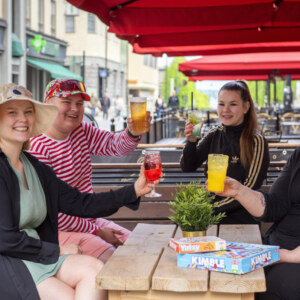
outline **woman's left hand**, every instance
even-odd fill
[[[149,193],[152,189],[154,187],[158,185],[159,181],[160,180],[157,180],[153,182],[148,182],[145,176],[145,169],[143,165],[142,164],[140,172],[139,177],[135,183],[134,186],[137,197],[137,198],[145,194]]]

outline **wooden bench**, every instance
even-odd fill
[[[105,265],[96,278],[96,284],[97,288],[109,290],[109,300],[140,300],[145,299],[150,300],[197,299],[232,300],[239,299],[247,300],[254,299],[254,292],[261,292],[266,290],[264,271],[260,269],[244,275],[237,275],[215,272],[210,272],[206,270],[189,269],[177,267],[176,260],[176,253],[166,246],[170,238],[176,236],[181,236],[181,231],[174,225],[138,224],[129,237],[123,246],[119,247]],[[221,225],[218,233],[217,226],[213,226],[208,230],[208,234],[219,236],[229,241],[247,242],[254,243],[261,243],[261,240],[258,225]]]
[[[173,196],[178,188],[178,186],[174,185],[158,185],[155,190],[162,195],[162,197],[156,198],[150,198],[142,197],[139,209],[137,211],[133,211],[125,207],[120,208],[118,212],[112,215],[107,218],[124,227],[132,231],[138,223],[168,224],[173,224],[168,218],[170,215],[170,207],[169,202],[173,200]],[[110,186],[106,187],[102,186],[94,186],[93,188],[95,192],[102,192],[120,188],[119,186]],[[262,223],[261,228],[263,234],[269,227],[271,223]],[[262,189],[269,190],[270,186],[263,186]]]
[[[132,153],[127,157],[128,161],[133,159],[138,160],[138,162],[116,163],[96,163],[92,164],[93,169],[92,182],[94,186],[121,186],[135,182],[139,175],[141,164],[143,160],[143,156],[141,153],[137,156]],[[163,175],[160,185],[175,185],[179,183],[187,184],[192,181],[200,181],[203,185],[207,179],[204,173],[204,165],[193,172],[182,172],[179,163],[171,163],[163,162]],[[271,162],[268,169],[267,176],[264,182],[264,185],[270,185],[277,179],[286,161],[278,161],[276,162]],[[285,154],[278,152],[270,152],[272,159],[283,159],[290,155],[290,151],[282,150]],[[171,152],[166,152],[164,153],[161,151],[162,160],[173,159],[175,158],[171,156],[175,154]],[[181,155],[180,151],[175,155]]]

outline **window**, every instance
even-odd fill
[[[151,66],[156,69],[157,67],[157,58],[153,56],[152,57],[152,65]]]
[[[76,7],[70,4],[71,3],[66,3],[65,12],[66,16],[67,15],[79,16],[80,14],[80,10]]]
[[[39,10],[38,17],[38,27],[40,32],[43,32],[44,30],[44,0],[39,0],[38,5],[38,12]]]
[[[123,93],[124,85],[125,81],[124,72],[121,71],[120,74],[120,92],[121,96]]]
[[[117,93],[117,70],[113,70],[113,97],[115,97]]]
[[[65,17],[65,21],[66,29],[65,27],[66,33],[74,33],[75,31],[75,17],[70,15],[66,15]]]
[[[96,19],[94,14],[88,13],[88,33],[95,33],[96,31]]]
[[[51,0],[51,35],[55,35],[56,33],[56,2],[53,0]]]
[[[148,55],[144,55],[143,59],[144,61],[144,65],[148,65]]]
[[[26,0],[26,4],[25,2],[26,8],[25,7],[26,12],[25,10],[26,18],[26,27],[30,27],[31,23],[30,25],[31,13],[30,14],[31,10],[31,2],[30,0]]]

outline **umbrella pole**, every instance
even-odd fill
[[[270,79],[271,81],[270,76],[268,73],[267,87],[266,85],[267,91],[268,106],[270,107]]]
[[[258,82],[256,79],[255,84],[256,90],[255,91],[256,97],[255,101],[257,105],[258,103]]]
[[[194,110],[193,105],[193,90],[191,93],[191,110],[193,111]]]
[[[274,104],[278,103],[277,102],[276,91],[276,80],[274,77]]]

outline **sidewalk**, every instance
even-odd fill
[[[104,130],[111,131],[111,120],[113,117],[114,116],[109,116],[107,120],[103,119],[102,114],[103,113],[99,113],[95,118],[99,126],[99,128]],[[120,117],[114,120],[116,121],[114,122],[115,126],[115,131],[121,131],[125,128],[124,127],[123,125],[124,121],[123,117]]]

